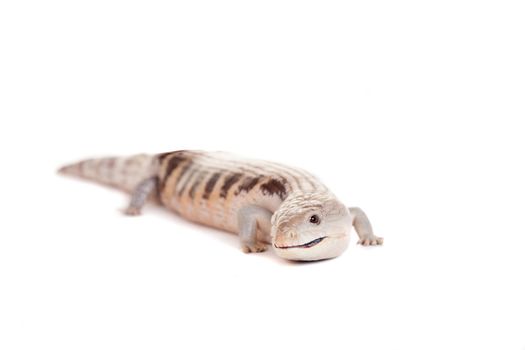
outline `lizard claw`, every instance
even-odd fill
[[[258,242],[252,243],[244,243],[243,241],[242,246],[242,251],[245,253],[259,252],[263,252],[267,250],[267,245],[263,243]]]
[[[141,209],[139,208],[133,207],[131,206],[126,209],[125,209],[124,213],[129,216],[137,216],[141,214]]]
[[[382,245],[383,243],[383,239],[382,237],[370,236],[372,237],[367,237],[359,240],[357,243],[358,244],[362,244],[360,245],[367,246],[371,245],[373,246],[378,245]]]

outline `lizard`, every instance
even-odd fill
[[[348,246],[352,226],[360,237],[357,243],[366,246],[383,245],[383,238],[375,236],[366,214],[358,207],[347,207],[315,176],[305,170],[268,161],[248,159],[223,152],[211,152],[192,150],[182,150],[156,154],[141,154],[125,157],[112,157],[88,159],[61,167],[59,173],[83,178],[121,189],[132,194],[125,215],[139,215],[148,200],[152,198],[168,209],[191,221],[238,234],[242,250],[247,253],[265,251],[269,244],[278,256],[288,260],[311,261],[333,258],[343,253]]]

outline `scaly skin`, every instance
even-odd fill
[[[107,158],[87,160],[61,168],[59,172],[86,178],[131,192],[132,198],[126,213],[130,215],[138,215],[148,198],[154,197],[164,206],[189,220],[239,234],[243,252],[258,252],[266,250],[267,244],[271,244],[278,255],[289,260],[319,260],[338,256],[347,248],[352,224],[356,230],[363,245],[380,245],[384,241],[373,234],[371,226],[364,212],[358,208],[347,208],[314,176],[303,170],[271,162],[241,158],[219,152],[187,151],[177,151],[155,155],[141,155],[125,158]]]

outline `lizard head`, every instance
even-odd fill
[[[340,255],[348,246],[351,227],[351,218],[348,208],[330,194],[302,193],[286,199],[272,217],[272,245],[277,255],[289,260],[308,261],[327,259]]]

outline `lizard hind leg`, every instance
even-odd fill
[[[155,176],[146,179],[140,182],[135,188],[132,193],[132,196],[129,204],[127,208],[124,212],[127,215],[133,216],[140,215],[141,211],[145,204],[148,199],[154,193],[158,186],[158,178]]]

